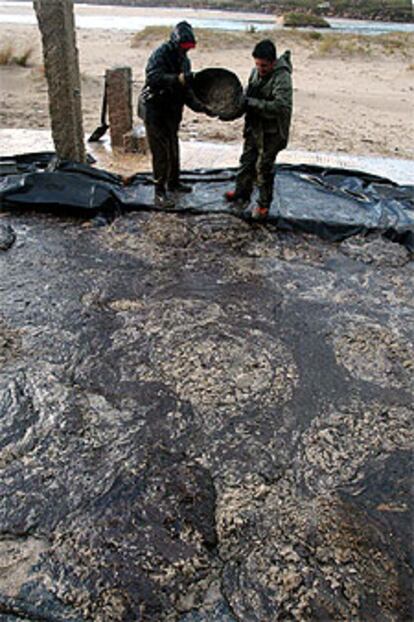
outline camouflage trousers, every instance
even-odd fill
[[[258,136],[249,131],[245,131],[243,151],[240,160],[238,172],[236,178],[236,194],[249,200],[255,181],[259,190],[259,197],[258,202],[260,206],[269,208],[272,201],[275,172],[275,163],[278,152],[284,148],[284,145],[277,134],[271,133],[262,134]]]

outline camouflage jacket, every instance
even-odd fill
[[[251,73],[246,91],[246,95],[248,99],[248,106],[245,121],[245,133],[250,131],[258,137],[266,133],[276,134],[275,138],[286,147],[288,141],[292,110],[292,81],[291,77],[292,67],[290,56],[290,51],[286,51],[283,55],[278,58],[274,71],[264,78],[260,78],[255,68]]]

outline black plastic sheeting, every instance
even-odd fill
[[[378,233],[404,245],[409,251],[414,252],[414,186],[400,186],[388,179],[357,171],[305,165],[283,165],[277,165],[274,198],[267,223],[285,230],[312,233],[329,240],[339,241],[356,234]],[[86,165],[69,162],[59,162],[53,153],[36,153],[4,158],[0,158],[0,209],[28,209],[45,210],[59,215],[68,214],[89,217],[101,215],[108,219],[125,211],[158,209],[153,205],[153,189],[150,174],[137,174],[130,186],[124,186],[120,176]],[[182,179],[193,184],[193,193],[179,197],[174,211],[194,213],[217,212],[232,213],[232,206],[225,203],[223,192],[232,188],[236,169],[183,171]],[[249,213],[247,208],[239,217],[249,219]]]

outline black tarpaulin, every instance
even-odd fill
[[[267,222],[285,230],[309,232],[329,240],[338,241],[353,235],[376,232],[404,245],[414,253],[414,186],[400,186],[388,179],[357,171],[305,165],[283,165],[277,165],[274,198]],[[59,214],[76,214],[85,217],[101,214],[109,217],[124,211],[157,209],[153,203],[153,189],[150,174],[137,174],[131,186],[123,186],[120,176],[87,165],[55,161],[52,152],[0,158],[0,209],[40,209]],[[224,192],[232,188],[236,169],[183,171],[182,178],[193,185],[193,193],[178,198],[174,211],[194,213],[217,212],[232,213],[232,207],[226,203],[223,197]],[[247,208],[239,217],[249,219],[249,213]]]

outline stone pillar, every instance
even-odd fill
[[[106,70],[106,85],[108,112],[112,147],[119,148],[124,148],[124,135],[132,130],[133,113],[132,112],[132,71],[130,67],[119,67]]]
[[[34,6],[42,38],[45,72],[48,85],[50,111],[52,134],[57,154],[59,158],[82,162],[86,160],[82,122],[80,72],[77,51],[74,19],[73,0],[34,0]]]

